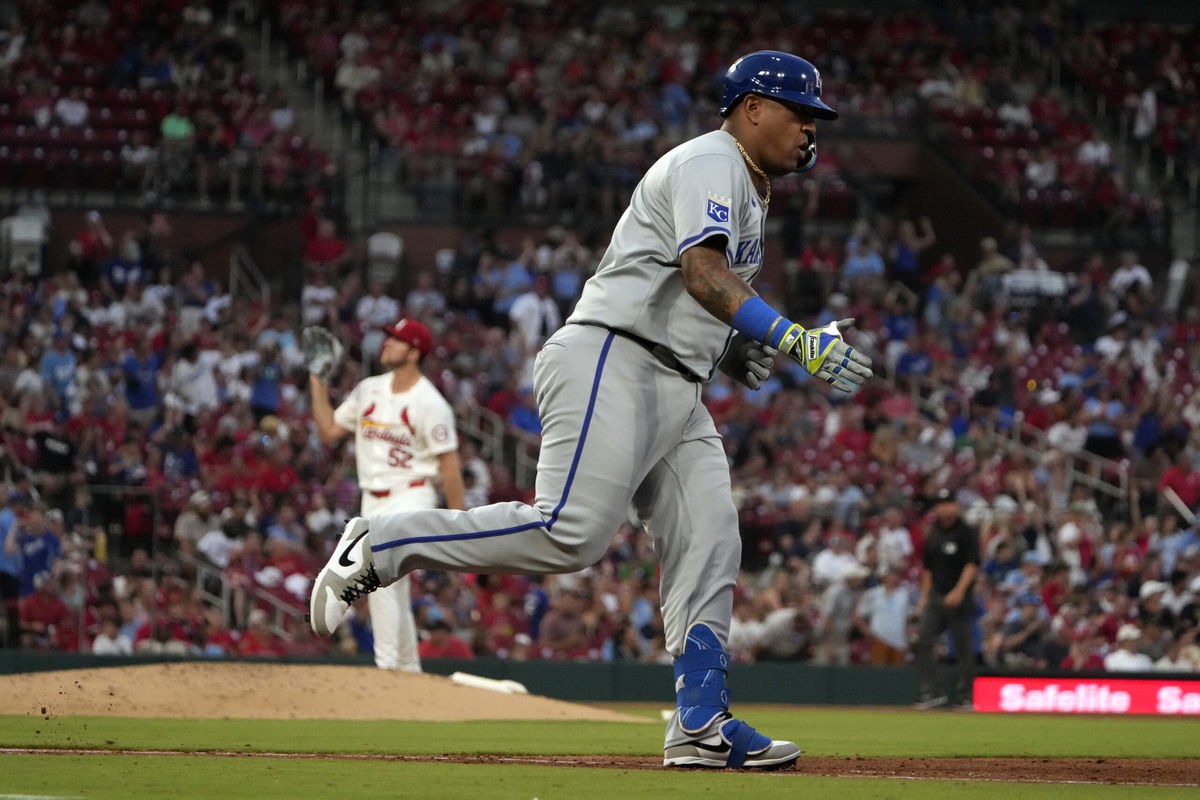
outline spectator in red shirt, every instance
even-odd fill
[[[517,634],[526,631],[526,624],[520,609],[514,607],[511,595],[503,591],[491,593],[490,602],[480,616],[479,627],[482,633],[483,650],[490,654],[506,655],[511,647]]]
[[[1193,345],[1200,342],[1200,309],[1190,307],[1183,310],[1183,320],[1176,323],[1173,329],[1173,340],[1176,345]]]
[[[246,455],[242,451],[234,450],[229,465],[219,473],[215,483],[217,489],[230,494],[237,489],[249,489],[254,488],[257,478],[256,472],[247,465]]]
[[[521,395],[518,387],[519,375],[511,375],[502,387],[492,394],[487,400],[486,407],[497,415],[507,419],[514,409],[521,404]]]
[[[189,651],[192,640],[193,624],[187,615],[182,600],[172,598],[167,601],[165,612],[145,621],[137,630],[134,636],[134,650],[140,652],[185,654]]]
[[[1159,491],[1171,488],[1188,508],[1196,510],[1200,501],[1200,474],[1193,469],[1189,456],[1186,451],[1180,451],[1176,457],[1175,464],[1164,471],[1159,483]]]
[[[553,606],[541,623],[538,643],[544,657],[548,659],[571,659],[585,656],[587,651],[586,626],[582,615],[583,601],[577,592],[565,589],[552,600]]]
[[[69,246],[70,255],[85,286],[94,286],[99,277],[99,269],[108,259],[113,249],[113,238],[104,225],[100,213],[94,210],[86,212],[85,227],[71,242]]]
[[[430,624],[427,628],[430,638],[420,641],[418,649],[419,656],[422,660],[433,658],[452,658],[471,659],[475,657],[469,646],[461,639],[453,635],[449,626],[446,622],[439,620]]]
[[[1072,635],[1072,639],[1068,655],[1063,660],[1059,666],[1060,669],[1072,671],[1104,671],[1104,660],[1098,649],[1105,638],[1097,632],[1086,629],[1075,631]]]
[[[1069,591],[1067,580],[1068,575],[1066,566],[1059,562],[1055,562],[1047,567],[1046,572],[1047,576],[1041,590],[1041,598],[1051,616],[1057,614]]]
[[[205,622],[203,651],[205,655],[216,656],[230,655],[237,652],[239,636],[228,630],[223,621],[221,609],[215,606],[208,606],[204,612]]]
[[[68,621],[69,611],[65,603],[55,592],[55,582],[47,572],[34,577],[35,592],[22,600],[20,604],[20,618],[23,647],[48,648],[57,646],[57,628]]]
[[[871,434],[863,428],[864,413],[860,406],[849,406],[840,428],[834,437],[836,444],[844,451],[863,455],[871,445]]]
[[[257,473],[254,484],[256,489],[279,494],[287,493],[300,484],[300,479],[296,472],[289,462],[292,452],[290,444],[286,442],[279,442],[269,450],[268,457],[262,464]]]
[[[334,273],[348,262],[350,254],[347,242],[338,236],[333,221],[327,218],[323,218],[318,221],[316,235],[305,245],[304,256],[306,269],[321,266],[332,269]]]
[[[247,630],[243,633],[238,642],[238,655],[245,656],[283,656],[282,644],[278,638],[273,634],[268,625],[268,615],[263,609],[255,608],[249,613]]]

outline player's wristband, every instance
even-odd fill
[[[760,297],[755,296],[744,302],[735,313],[731,321],[733,329],[767,345],[785,352],[789,352],[797,339],[803,334],[805,328],[792,322],[775,311]]]

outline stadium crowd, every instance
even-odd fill
[[[206,0],[104,3],[88,0],[81,2],[14,2],[0,9],[0,174],[6,184],[71,191],[110,190],[142,199],[149,207],[184,198],[207,205],[299,207],[307,190],[330,186],[337,164],[301,131],[289,99],[278,87],[262,88],[246,68],[246,53],[235,26],[228,22],[231,3]]]
[[[711,126],[712,99],[729,54],[796,42],[820,57],[825,91],[855,130],[896,135],[918,128],[941,140],[957,163],[1015,219],[1032,225],[1103,231],[1114,242],[1163,242],[1168,217],[1162,192],[1130,184],[1134,156],[1117,146],[1118,129],[1096,130],[1074,85],[1111,96],[1113,109],[1129,108],[1133,142],[1149,142],[1178,161],[1177,176],[1192,175],[1197,161],[1196,115],[1187,109],[1196,87],[1189,48],[1195,33],[1146,24],[1089,25],[1081,3],[930,3],[926,10],[800,13],[781,7],[664,6],[643,17],[631,7],[577,0],[544,6],[477,1],[438,6],[355,7],[329,1],[279,0],[267,6],[267,16],[290,45],[293,56],[335,88],[346,114],[373,132],[419,200],[452,192],[460,217],[512,215],[514,208],[543,219],[615,218],[636,181],[659,153]],[[816,212],[830,218],[852,218],[844,174],[836,141],[823,143],[820,171],[805,187],[823,198]]]
[[[659,152],[710,125],[713,90],[730,52],[794,38],[822,55],[826,91],[856,128],[895,135],[919,126],[941,140],[957,163],[1015,219],[1037,226],[1099,230],[1114,243],[1164,244],[1170,217],[1162,190],[1131,184],[1137,154],[1117,146],[1118,139],[1149,147],[1171,176],[1194,181],[1198,173],[1193,47],[1195,32],[1148,24],[1094,25],[1078,4],[929,4],[929,8],[877,15],[837,12],[798,16],[790,9],[661,8],[647,22],[624,6],[575,0],[551,5],[473,2],[385,7],[278,0],[260,9],[291,50],[339,99],[347,114],[373,133],[419,203],[450,195],[460,218],[525,214],[541,219],[611,219],[621,212],[629,190]],[[247,69],[247,54],[232,20],[256,21],[257,5],[219,0],[160,1],[147,3],[13,3],[0,19],[0,178],[59,189],[112,188],[154,202],[172,198],[261,207],[299,205],[309,189],[331,190],[338,181],[336,160],[311,146],[284,91],[258,85]],[[790,191],[821,198],[810,207],[825,218],[853,219],[852,178],[833,141],[824,144],[818,172]],[[1093,127],[1075,85],[1129,116],[1127,136]]]
[[[846,241],[818,238],[763,293],[801,320],[859,319],[855,338],[891,376],[845,401],[833,398],[782,362],[760,392],[749,392],[719,376],[704,394],[728,446],[745,550],[731,648],[740,659],[812,659],[825,663],[871,661],[877,642],[907,652],[929,499],[947,486],[982,539],[976,627],[980,658],[995,666],[1115,668],[1121,663],[1194,670],[1200,572],[1200,534],[1163,495],[1168,487],[1192,513],[1200,507],[1200,398],[1194,390],[1200,328],[1195,281],[1177,287],[1138,263],[1136,253],[1092,254],[1061,275],[1066,293],[1029,294],[1016,266],[1039,247],[1028,232],[1004,247],[985,239],[978,263],[961,270],[937,249],[931,223],[861,221]],[[353,346],[334,395],[352,386],[379,343],[378,326],[405,314],[427,321],[438,339],[423,369],[458,409],[478,404],[497,414],[513,437],[536,438],[540,426],[528,387],[530,361],[547,332],[560,325],[598,253],[580,235],[557,228],[511,252],[484,233],[469,238],[445,270],[420,270],[405,297],[359,281],[360,265],[328,219],[307,224],[305,283],[299,303],[267,308],[229,293],[200,263],[178,263],[168,214],[113,236],[97,213],[74,235],[70,260],[39,277],[11,274],[2,284],[0,390],[11,490],[0,518],[9,644],[111,652],[293,653],[320,650],[301,619],[285,618],[282,638],[273,632],[263,594],[301,609],[309,583],[357,502],[351,451],[321,447],[309,423],[297,332],[302,324],[327,324]],[[523,658],[664,659],[653,556],[644,535],[631,526],[618,532],[604,560],[583,573],[551,578],[413,575],[425,656],[474,653]],[[528,497],[505,466],[488,463],[468,441],[463,449],[469,504]],[[370,649],[370,626],[361,607],[337,646],[352,652]],[[220,570],[231,597],[228,616],[201,600],[200,589],[221,592],[208,570]],[[1015,436],[1033,447],[1014,451],[1000,444]],[[1096,480],[1121,487],[1117,497],[1094,488]]]
[[[1110,143],[1022,57],[1059,48],[1083,76],[1110,42],[1123,70],[1162,76],[1159,92],[1134,104],[1163,116],[1134,134],[1191,165],[1196,144],[1184,34],[1084,27],[1074,9],[1024,12],[1021,3],[918,14],[820,16],[804,33],[826,56],[826,91],[847,114],[894,132],[927,110],[940,118],[979,181],[998,185],[1013,219],[1033,223],[981,243],[977,259],[961,265],[942,250],[930,220],[858,220],[848,236],[792,237],[777,282],[759,289],[802,322],[858,318],[854,336],[889,376],[846,400],[832,398],[789,363],[753,394],[719,376],[704,397],[726,441],[740,515],[744,565],[730,646],[737,658],[869,662],[909,653],[929,500],[947,487],[980,537],[983,562],[974,601],[977,657],[992,667],[1199,670],[1200,535],[1192,515],[1200,509],[1200,287],[1187,271],[1140,263],[1134,239],[1164,243],[1162,199],[1135,197],[1122,186]],[[332,165],[297,135],[287,98],[247,80],[233,33],[216,26],[224,6],[191,0],[173,4],[13,4],[0,43],[0,166],[30,185],[63,179],[38,159],[112,162],[114,148],[85,145],[114,133],[126,182],[157,195],[261,185],[251,196],[307,197],[302,294],[270,308],[233,294],[201,263],[180,262],[168,213],[149,213],[143,225],[111,232],[96,211],[72,237],[69,260],[33,276],[14,271],[0,286],[0,417],[10,490],[0,514],[0,583],[6,604],[5,645],[120,652],[280,655],[324,650],[298,616],[271,617],[277,602],[302,611],[309,583],[358,502],[351,451],[322,447],[309,424],[298,330],[323,323],[353,345],[334,394],[347,392],[380,346],[379,326],[408,315],[428,322],[438,340],[423,369],[458,409],[487,408],[512,441],[536,442],[540,426],[529,387],[533,354],[565,317],[604,244],[575,225],[557,226],[509,251],[485,231],[472,234],[446,264],[414,264],[410,292],[374,280],[319,204]],[[404,180],[421,191],[452,185],[462,212],[567,209],[588,220],[614,215],[654,154],[710,125],[711,80],[731,51],[777,42],[789,29],[777,11],[661,12],[646,26],[617,6],[570,2],[535,8],[480,0],[441,8],[281,2],[269,6],[292,44],[399,157]],[[628,526],[593,569],[557,577],[413,575],[423,655],[665,660],[653,555],[644,534]],[[798,217],[851,219],[855,211],[835,148],[825,148],[810,178],[778,181],[777,203]],[[528,499],[506,462],[463,443],[468,503]],[[1100,227],[1102,250],[1049,260],[1038,225]],[[354,653],[371,648],[370,622],[360,606],[335,646]],[[203,599],[228,593],[228,608]]]

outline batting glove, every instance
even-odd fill
[[[719,364],[720,369],[726,374],[748,388],[754,390],[759,389],[769,376],[777,350],[741,333],[737,333],[731,341],[726,354]]]
[[[854,318],[837,321],[815,329],[807,329],[795,324],[785,333],[779,349],[800,364],[811,374],[843,392],[849,392],[873,376],[870,358],[845,342],[838,327],[852,327]]]

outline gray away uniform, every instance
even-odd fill
[[[578,571],[599,561],[632,505],[650,533],[662,573],[660,592],[669,653],[683,653],[685,633],[694,622],[706,622],[723,642],[727,639],[741,544],[725,452],[711,417],[701,401],[700,379],[710,379],[731,335],[731,329],[704,310],[684,289],[679,258],[684,250],[714,236],[725,236],[730,267],[747,282],[761,270],[765,211],[730,135],[716,130],[682,144],[659,159],[639,183],[595,274],[585,285],[575,312],[537,355],[533,382],[543,428],[534,504],[503,503],[461,511],[431,509],[370,517],[369,539],[376,569],[384,585],[417,568],[489,573],[546,574]]]

